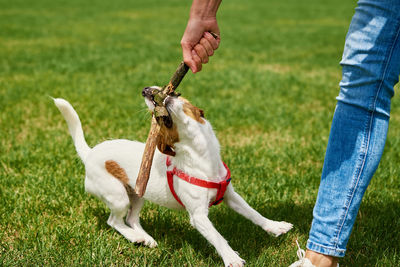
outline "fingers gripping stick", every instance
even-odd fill
[[[175,72],[170,81],[161,91],[154,90],[152,94],[156,105],[154,109],[150,131],[146,143],[138,176],[136,181],[135,190],[136,194],[140,197],[144,195],[149,178],[154,155],[155,150],[160,129],[163,126],[170,128],[172,127],[172,120],[167,110],[164,105],[164,101],[167,96],[176,96],[180,95],[174,91],[178,86],[190,68],[183,62],[181,63]],[[215,39],[219,37],[215,34],[210,32]]]

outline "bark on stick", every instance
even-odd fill
[[[141,198],[145,193],[150,174],[150,172],[153,160],[155,149],[157,144],[157,140],[160,127],[153,115],[150,131],[146,143],[145,149],[142,158],[142,160],[138,176],[136,181],[135,190],[136,194]]]

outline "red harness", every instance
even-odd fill
[[[171,192],[175,199],[184,207],[185,207],[177,195],[174,189],[173,182],[173,176],[175,175],[183,180],[187,182],[201,187],[208,188],[213,188],[217,190],[216,200],[209,205],[210,208],[213,205],[217,205],[222,202],[226,189],[230,182],[231,178],[230,170],[224,162],[223,164],[227,171],[227,174],[224,180],[218,183],[207,181],[190,176],[186,174],[182,171],[174,167],[172,171],[167,170],[167,174],[168,184]],[[167,168],[171,165],[171,161],[169,157],[167,157],[166,164]]]

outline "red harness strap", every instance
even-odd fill
[[[217,205],[222,202],[226,189],[230,182],[231,178],[230,170],[224,162],[223,164],[227,171],[226,179],[218,183],[202,180],[188,175],[182,171],[174,167],[172,171],[167,171],[167,178],[169,187],[172,194],[177,201],[184,207],[185,207],[177,195],[174,189],[173,182],[173,176],[175,175],[185,181],[198,186],[208,188],[213,188],[217,189],[216,200],[209,205],[210,208],[213,205]],[[166,164],[168,168],[171,164],[171,161],[169,157],[167,157]]]

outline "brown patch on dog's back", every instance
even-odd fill
[[[105,167],[108,172],[123,183],[124,186],[128,195],[129,200],[132,206],[134,204],[138,196],[136,194],[134,190],[129,184],[129,178],[125,170],[115,161],[111,160],[107,160],[105,163]]]
[[[198,122],[202,124],[205,124],[204,115],[204,111],[190,103],[188,100],[182,97],[179,98],[184,102],[183,106],[183,110],[185,114]]]
[[[116,178],[120,180],[123,184],[128,184],[129,182],[129,178],[125,170],[116,162],[112,160],[109,160],[105,162],[105,167],[108,172]]]

